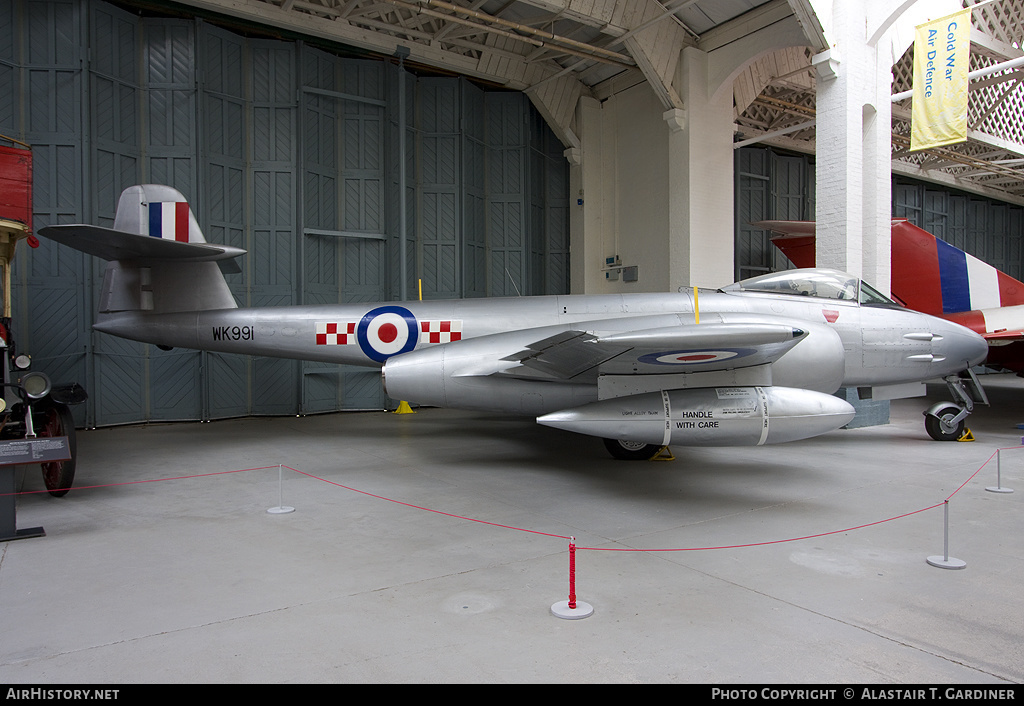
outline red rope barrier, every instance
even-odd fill
[[[969,483],[995,456],[997,452],[993,452],[983,464],[970,476],[943,502],[888,518],[841,529],[809,535],[753,543],[729,545],[679,548],[659,548],[651,549],[604,547],[579,547],[575,545],[575,538],[486,521],[436,510],[403,502],[357,489],[285,466],[296,473],[361,494],[405,506],[454,518],[501,528],[570,540],[570,570],[574,572],[575,553],[577,549],[592,551],[638,552],[664,552],[703,551],[744,548],[794,542],[849,532],[901,519],[942,506]]]
[[[977,470],[946,498],[946,502],[955,495],[980,473],[980,472],[996,455],[1000,449],[996,449],[989,457]],[[1019,447],[1010,447],[1013,448],[1021,448]]]
[[[575,602],[575,550],[625,552],[669,552],[702,551],[745,548],[793,542],[849,532],[901,519],[942,506],[974,479],[1000,450],[1019,449],[1023,446],[995,450],[984,463],[947,497],[945,501],[889,518],[826,532],[782,539],[750,543],[715,546],[646,549],[623,547],[578,547],[573,537],[492,522],[442,511],[397,500],[365,491],[287,466],[281,466],[306,477],[366,496],[411,508],[452,518],[500,528],[563,539],[570,540],[570,602]],[[80,486],[70,490],[80,490],[199,478],[269,469],[276,466],[260,467],[154,479],[147,479],[117,483]],[[34,490],[0,495],[24,495],[51,492],[48,490]]]
[[[889,518],[856,526],[815,534],[776,540],[744,544],[680,548],[664,548],[648,549],[624,548],[577,547],[582,550],[599,551],[646,552],[671,552],[696,551],[744,548],[792,542],[844,533],[892,521],[930,510],[943,505],[945,503],[938,503],[930,506]]]
[[[364,491],[286,466],[290,470],[313,479],[367,496],[412,508],[445,516],[500,528],[508,529],[568,540],[570,537],[491,522],[445,512],[396,500]]]

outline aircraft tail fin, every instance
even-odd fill
[[[148,184],[129,187],[122,192],[119,200],[115,218],[114,229],[121,232],[139,234],[177,242],[196,243],[205,243],[206,241],[184,196],[174,188],[165,185]]]
[[[892,285],[895,292],[899,282],[899,296],[909,308],[938,315],[1024,304],[1024,284],[984,262],[903,219],[894,219],[892,238]]]
[[[891,291],[893,298],[911,309],[935,315],[940,315],[1024,304],[1024,284],[988,264],[942,240],[902,218],[893,218],[892,223],[891,252]],[[778,233],[771,241],[798,267],[815,267],[815,226],[813,222],[762,221],[751,224]]]
[[[134,311],[161,313],[236,308],[237,304],[223,276],[241,271],[234,259],[246,251],[232,246],[208,244],[184,196],[173,188],[162,185],[137,185],[125,189],[120,198],[113,228],[84,225],[47,226],[38,230],[39,235],[108,261],[100,302],[100,314]]]

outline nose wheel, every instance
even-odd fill
[[[955,441],[964,436],[966,418],[973,412],[975,401],[988,405],[987,396],[973,372],[968,370],[956,376],[949,376],[944,379],[951,394],[957,402],[944,402],[936,403],[925,412],[925,428],[930,437],[937,441]]]
[[[965,427],[965,421],[968,411],[948,403],[944,403],[942,407],[934,412],[926,413],[925,425],[927,433],[936,441],[954,441],[962,437]]]

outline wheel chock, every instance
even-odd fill
[[[651,461],[672,461],[676,459],[668,446],[663,446],[657,453],[648,460]]]
[[[393,413],[396,414],[415,414],[416,412],[410,406],[407,401],[401,401],[397,408]]]
[[[975,441],[971,431],[968,427],[960,438],[957,439],[958,442],[971,442]]]

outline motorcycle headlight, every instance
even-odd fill
[[[30,399],[39,399],[44,397],[49,394],[51,387],[51,383],[48,377],[44,373],[38,372],[31,372],[22,377],[21,384]]]
[[[30,367],[31,359],[29,355],[25,354],[20,354],[15,357],[14,362],[15,367],[20,370],[26,370]]]

